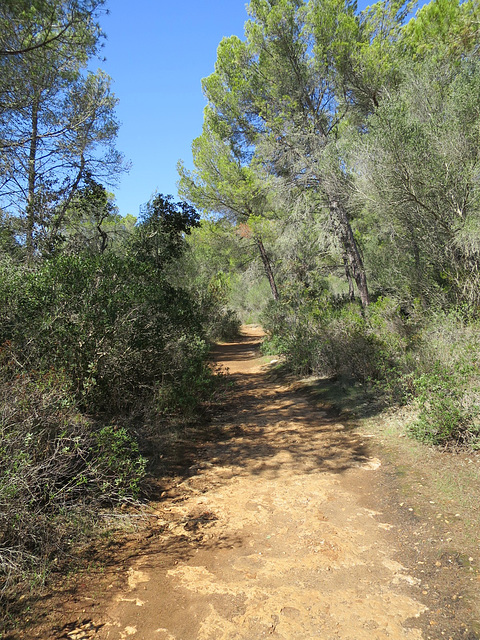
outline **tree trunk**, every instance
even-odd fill
[[[346,253],[344,253],[343,256],[343,260],[345,271],[346,277],[348,282],[349,290],[349,299],[352,303],[353,302],[355,297],[354,290],[354,284],[350,271],[348,260]]]
[[[255,234],[254,238],[260,253],[262,261],[264,266],[265,272],[269,281],[274,300],[277,301],[279,300],[279,295],[270,261],[260,236]]]
[[[365,308],[369,303],[369,296],[366,276],[362,258],[344,207],[336,198],[328,196],[328,201],[330,212],[331,222],[340,241],[346,258],[348,269],[356,283],[362,306]]]
[[[31,136],[28,166],[28,177],[26,217],[26,239],[27,257],[29,261],[33,260],[34,254],[34,230],[35,208],[35,193],[36,171],[36,161],[38,142],[38,126],[39,104],[38,97],[34,97],[31,116]]]
[[[67,197],[65,198],[63,203],[51,224],[49,232],[49,251],[53,252],[59,231],[64,222],[70,205],[77,191],[81,180],[84,176],[85,171],[85,160],[83,152],[80,159],[80,163],[76,177],[70,189]]]

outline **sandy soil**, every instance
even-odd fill
[[[157,567],[155,557],[143,557],[129,570],[128,587],[112,605],[107,624],[97,633],[100,639],[216,640],[253,639],[269,637],[287,640],[312,638],[354,640],[423,638],[414,621],[425,609],[417,581],[397,560],[383,533],[392,527],[383,514],[363,507],[354,488],[367,487],[381,461],[369,457],[362,440],[346,432],[342,424],[313,408],[309,401],[286,387],[268,381],[255,349],[260,331],[250,328],[242,343],[217,347],[215,358],[236,377],[237,387],[227,414],[218,419],[234,427],[234,436],[204,452],[206,462],[199,462],[185,482],[183,499],[171,505],[168,534],[174,540],[188,531],[202,530],[201,542],[189,556],[167,570]]]
[[[173,484],[153,513],[156,523],[147,540],[138,538],[137,549],[120,577],[107,586],[106,593],[77,595],[77,603],[84,599],[84,619],[59,628],[51,637],[75,640],[256,640],[264,638],[283,640],[415,640],[431,638],[473,638],[452,613],[448,626],[438,626],[442,611],[432,612],[429,600],[430,587],[410,556],[399,549],[412,546],[417,524],[387,511],[385,496],[378,498],[385,481],[384,465],[371,449],[370,440],[314,405],[309,397],[288,384],[275,382],[269,374],[268,359],[258,357],[261,329],[249,326],[238,343],[219,345],[214,352],[215,361],[229,371],[235,384],[222,411],[213,418],[223,439],[207,439],[195,448],[195,460],[184,477]],[[456,582],[449,587],[456,594]]]

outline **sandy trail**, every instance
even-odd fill
[[[364,440],[290,388],[270,380],[256,350],[261,330],[249,327],[239,343],[218,346],[214,354],[217,362],[230,371],[236,383],[224,413],[214,418],[227,436],[222,441],[205,443],[199,450],[199,459],[168,501],[158,508],[158,520],[163,529],[158,551],[140,556],[130,570],[124,592],[116,596],[96,637],[108,640],[255,640],[262,638],[290,640],[378,640],[423,639],[418,618],[427,608],[422,604],[419,583],[397,560],[387,515],[366,508],[365,496],[370,496],[380,461],[369,456]]]

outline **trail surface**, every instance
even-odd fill
[[[388,514],[370,508],[380,461],[370,456],[364,439],[318,408],[291,387],[271,381],[257,352],[261,331],[250,327],[238,343],[218,346],[214,354],[218,363],[232,374],[236,384],[224,412],[215,418],[225,435],[222,441],[202,443],[195,463],[156,514],[163,528],[158,549],[140,554],[130,568],[123,591],[115,595],[94,638],[113,640],[256,640],[262,638],[290,640],[320,639],[325,640],[411,640],[424,638],[418,619],[425,610],[420,583],[397,558]]]

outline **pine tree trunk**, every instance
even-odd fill
[[[265,272],[269,281],[274,300],[279,301],[279,295],[271,265],[271,263],[260,236],[255,234],[255,241],[259,250],[264,267]]]
[[[345,209],[338,199],[329,196],[328,201],[330,212],[331,222],[340,241],[345,255],[348,269],[350,273],[355,281],[359,294],[362,306],[367,307],[369,303],[369,295],[365,270],[358,246],[356,241]]]
[[[354,284],[350,271],[347,255],[344,252],[343,259],[343,260],[345,271],[346,276],[349,288],[349,299],[352,303],[353,302],[355,297],[354,288]]]
[[[36,97],[32,105],[31,124],[31,136],[28,167],[28,177],[26,217],[26,240],[27,256],[29,261],[33,260],[34,254],[34,231],[35,209],[35,193],[36,171],[36,161],[38,142],[38,121],[39,103]]]

